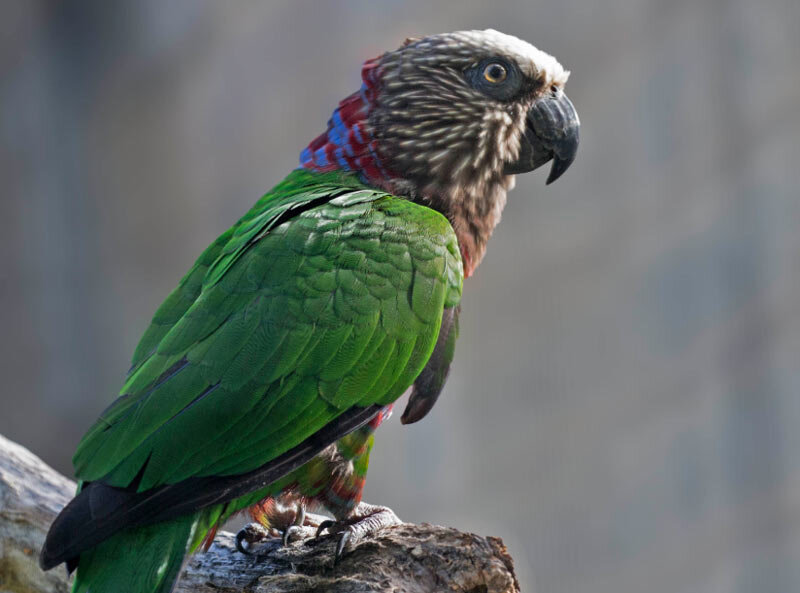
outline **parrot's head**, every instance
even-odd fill
[[[569,74],[554,57],[515,37],[492,30],[456,32],[406,40],[401,47],[363,64],[361,90],[342,101],[329,121],[328,130],[312,142],[301,154],[301,167],[320,171],[341,170],[358,172],[366,182],[393,193],[426,203],[448,216],[458,236],[467,276],[477,267],[494,226],[499,222],[507,191],[513,187],[515,174],[531,171],[552,160],[547,184],[561,176],[575,159],[579,137],[579,117],[563,90]]]

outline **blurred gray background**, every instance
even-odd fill
[[[495,28],[521,37],[557,56],[573,74],[567,90],[583,118],[582,144],[576,164],[557,184],[545,188],[543,172],[520,178],[481,269],[466,284],[457,361],[444,396],[424,423],[403,428],[396,417],[379,431],[365,499],[391,506],[406,520],[435,522],[502,537],[511,548],[524,589],[541,593],[788,593],[800,590],[800,3],[795,0],[557,0],[426,2],[199,1],[75,2],[3,1],[0,7],[0,362],[0,430],[71,476],[70,457],[81,435],[118,390],[136,342],[156,307],[204,247],[295,165],[299,150],[320,131],[338,100],[358,88],[360,63],[410,36],[468,28]]]

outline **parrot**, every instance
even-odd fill
[[[280,508],[296,506],[292,523],[302,518],[304,504],[314,502],[328,508],[335,518],[319,527],[343,535],[336,552],[372,528],[392,520],[390,510],[360,502],[374,432],[399,397],[411,389],[401,422],[408,425],[427,416],[441,393],[453,358],[463,284],[479,266],[517,176],[552,162],[546,184],[556,181],[576,159],[581,121],[564,88],[570,73],[551,55],[518,38],[492,30],[472,30],[406,39],[398,48],[363,63],[360,88],[336,105],[325,130],[302,150],[298,165],[202,253],[155,313],[136,348],[119,396],[105,409],[80,442],[72,459],[79,490],[51,524],[38,560],[45,571],[63,563],[76,574],[72,593],[167,593],[173,590],[187,556],[206,544],[224,520],[247,509],[266,523],[280,518]],[[236,538],[244,549],[259,537],[244,533]]]

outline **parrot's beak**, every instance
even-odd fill
[[[580,121],[574,106],[564,92],[560,90],[556,93],[536,100],[527,114],[525,133],[521,141],[520,153],[516,162],[507,164],[503,172],[510,175],[529,172],[553,159],[553,164],[546,182],[550,184],[557,179],[567,170],[574,160],[578,149]]]

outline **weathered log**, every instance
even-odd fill
[[[197,553],[187,562],[175,593],[290,593],[329,591],[333,593],[363,593],[376,591],[402,593],[441,591],[472,593],[519,592],[519,586],[514,574],[512,561],[500,539],[461,532],[455,529],[425,524],[402,524],[386,528],[362,541],[334,567],[332,558],[336,539],[330,535],[313,541],[310,528],[305,528],[304,537],[282,548],[278,539],[270,540],[257,550],[258,555],[246,556],[236,552],[232,533],[220,533],[207,553]],[[51,520],[73,495],[75,484],[55,471],[26,449],[0,436],[0,593],[60,593],[68,591],[69,583],[64,566],[45,573],[38,568],[38,554]]]

